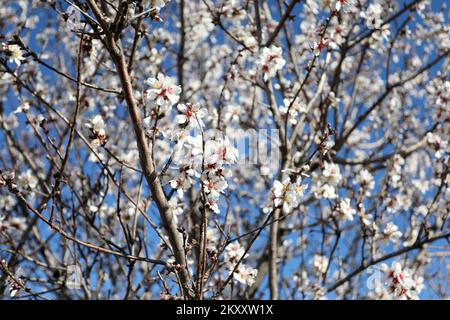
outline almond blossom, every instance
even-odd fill
[[[366,11],[362,11],[360,15],[366,20],[366,24],[369,29],[377,29],[381,27],[382,21],[383,8],[380,3],[376,3],[374,4],[370,4]]]
[[[281,207],[284,213],[289,213],[299,205],[301,199],[303,198],[305,190],[307,189],[307,185],[301,185],[301,177],[298,177],[294,183],[291,183],[290,178],[287,178],[281,182],[277,180],[274,181],[273,186],[273,204],[269,204],[266,208],[267,211],[272,205],[275,207]]]
[[[270,78],[274,77],[277,71],[283,68],[286,63],[282,56],[282,49],[274,45],[270,47],[264,47],[257,61],[258,68],[262,71],[263,75],[264,81],[266,81]]]
[[[448,4],[444,1],[331,0],[267,1],[227,0],[205,1],[130,0],[24,1],[3,1],[0,10],[0,214],[0,261],[11,261],[8,269],[0,299],[165,299],[170,300],[259,299],[415,299],[420,295],[434,300],[449,296],[450,284],[444,281],[450,270],[446,261],[450,237],[450,105]],[[72,268],[80,269],[81,290],[71,290]],[[21,267],[27,289],[9,281]],[[390,263],[380,271],[374,263]]]
[[[8,60],[9,62],[14,63],[18,66],[20,66],[23,60],[25,60],[24,55],[23,57],[22,51],[19,45],[15,44],[8,45],[3,43],[1,46],[3,51],[7,52],[8,56]]]
[[[245,285],[251,286],[254,282],[258,272],[258,270],[247,266],[243,263],[239,264],[237,269],[233,272],[234,269],[237,264],[242,258],[246,258],[248,255],[244,256],[245,252],[245,248],[242,247],[238,242],[234,242],[225,248],[225,263],[227,264],[227,268],[233,273],[233,277],[236,281]]]
[[[147,99],[151,101],[156,105],[166,110],[179,101],[181,91],[181,87],[174,84],[172,78],[161,73],[158,73],[156,78],[148,78],[145,82],[150,88],[146,91]]]
[[[27,188],[31,189],[31,190],[35,188],[38,184],[39,181],[38,180],[31,170],[27,170],[18,176],[18,183],[22,185]]]
[[[107,140],[106,131],[105,132],[106,126],[106,125],[101,115],[95,115],[90,121],[85,124],[85,127],[91,130],[91,137],[92,141],[95,146],[100,146],[105,144]]]
[[[328,258],[326,256],[320,255],[314,255],[313,260],[313,266],[316,272],[320,273],[322,274],[326,272],[329,262]]]
[[[248,286],[252,286],[258,273],[258,270],[250,267],[248,267],[244,264],[241,264],[239,267],[233,274],[234,279],[239,282]]]
[[[332,185],[336,185],[341,181],[342,177],[340,170],[338,165],[333,163],[325,162],[324,164],[324,168],[322,172],[323,177],[326,182],[331,184]]]
[[[381,270],[385,272],[388,280],[388,289],[394,299],[405,300],[418,300],[419,298],[416,290],[415,289],[415,282],[412,278],[412,272],[408,269],[403,269],[401,264],[398,262],[393,262],[390,268],[385,264],[381,264]]]
[[[388,222],[385,227],[382,233],[379,237],[384,240],[386,241],[390,241],[394,243],[397,243],[400,238],[401,238],[402,234],[398,229],[397,225],[396,225],[392,222]]]
[[[340,201],[338,209],[336,211],[337,216],[342,217],[343,220],[347,220],[351,221],[353,220],[353,216],[356,214],[356,210],[351,207],[350,200],[349,198],[345,198]]]
[[[200,108],[201,107],[190,105],[192,104],[179,104],[178,103],[177,108],[180,113],[180,114],[176,116],[176,120],[178,124],[183,125],[189,125],[195,128],[196,127],[203,127],[204,125],[202,118],[203,118],[205,114],[205,110]]]
[[[342,11],[347,13],[348,12],[351,10],[352,6],[354,6],[355,2],[354,0],[337,0],[335,6],[336,11]]]

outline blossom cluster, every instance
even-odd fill
[[[342,179],[342,175],[338,164],[328,162],[324,162],[324,165],[322,173],[317,180],[317,184],[314,185],[313,190],[315,196],[319,198],[332,199],[336,199],[338,196],[336,191],[338,185]]]
[[[101,146],[105,145],[107,141],[107,137],[105,129],[106,129],[106,125],[101,115],[95,115],[90,121],[85,124],[85,127],[89,129],[91,134],[90,138],[95,147]]]
[[[174,84],[173,79],[159,72],[156,78],[149,78],[144,82],[150,87],[146,92],[146,96],[148,100],[161,109],[160,112],[164,112],[168,111],[170,107],[179,101],[181,90],[182,90],[180,86]]]
[[[206,110],[200,106],[187,103],[179,103],[176,108],[178,112],[174,120],[178,126],[171,134],[171,139],[175,144],[172,159],[177,166],[177,175],[168,181],[170,185],[176,191],[181,200],[185,191],[192,186],[196,178],[200,179],[204,196],[204,205],[215,213],[219,213],[219,198],[225,191],[228,186],[226,179],[231,177],[229,166],[237,161],[238,151],[227,137],[218,132],[213,135],[204,132],[205,125],[204,120],[207,115]],[[173,80],[169,77],[159,73],[156,78],[149,78],[146,82],[150,87],[146,93],[146,97],[156,106],[164,111],[164,116],[174,104],[180,100],[181,87],[173,84]],[[152,114],[143,121],[148,131],[160,129],[152,127],[159,115]]]
[[[282,56],[282,48],[272,45],[271,47],[264,47],[257,61],[258,68],[259,67],[263,74],[264,81],[266,81],[270,78],[274,77],[277,71],[283,68],[286,63]]]
[[[220,194],[224,192],[228,185],[225,179],[231,177],[231,172],[228,165],[236,162],[238,153],[237,149],[231,144],[227,137],[223,138],[209,140],[204,143],[204,153],[203,157],[204,165],[201,178],[203,187],[206,197],[205,202],[206,206],[216,213],[220,212],[218,203]]]
[[[300,203],[300,201],[304,196],[305,190],[309,187],[305,184],[301,184],[302,180],[300,176],[298,176],[295,181],[292,182],[290,177],[285,178],[283,181],[275,180],[273,184],[271,201],[262,209],[267,213],[276,208],[281,208],[284,214],[292,212],[292,210],[298,207]]]
[[[390,268],[385,264],[381,264],[381,270],[386,274],[389,293],[390,293],[392,298],[396,299],[405,300],[419,300],[418,293],[420,293],[420,287],[413,278],[411,270],[407,269],[403,269],[401,264],[398,262],[393,262]]]
[[[233,271],[236,265],[240,260],[241,258],[245,258],[249,255],[244,256],[245,250],[237,241],[228,245],[225,249],[224,259],[228,270]],[[244,263],[240,263],[236,269],[233,274],[233,278],[237,281],[245,285],[251,286],[253,284],[258,273],[258,270],[251,267],[246,266]]]

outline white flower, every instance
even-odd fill
[[[0,208],[2,208],[4,210],[9,211],[13,209],[17,203],[17,202],[16,198],[15,198],[10,195],[0,195]]]
[[[232,104],[231,105],[227,105],[225,108],[224,115],[224,120],[227,122],[234,122],[232,121],[238,122],[240,117],[241,106]]]
[[[96,115],[95,117],[91,119],[88,123],[85,124],[86,127],[90,129],[92,134],[91,138],[94,145],[94,146],[98,146],[103,145],[105,144],[107,140],[106,133],[105,129],[106,127],[105,123],[101,115]]]
[[[362,222],[365,227],[369,227],[373,226],[373,217],[365,212],[364,211],[360,211],[359,214],[360,217]]]
[[[416,290],[416,284],[412,277],[411,271],[408,269],[402,270],[401,264],[397,262],[393,262],[390,269],[386,264],[381,264],[381,270],[385,272],[387,275],[389,287],[389,291],[394,299],[409,300],[415,300],[419,299],[418,294]]]
[[[236,271],[234,272],[233,277],[235,280],[245,285],[252,286],[255,281],[255,279],[258,273],[258,270],[250,267],[246,267],[245,264],[241,263]]]
[[[205,146],[205,160],[208,166],[216,168],[225,164],[234,163],[237,161],[238,154],[238,150],[233,146],[227,137],[223,138],[225,139],[220,138],[216,140],[210,140],[206,141]]]
[[[192,154],[197,155],[202,154],[203,152],[203,139],[201,135],[197,135],[195,136],[189,136],[186,138],[186,142],[189,147],[190,145],[190,147]]]
[[[312,49],[315,56],[319,56],[320,55],[322,51],[326,49],[328,45],[328,39],[324,38],[318,42],[314,41],[312,45]]]
[[[204,109],[200,109],[198,106],[194,106],[190,104],[179,104],[178,103],[177,108],[180,113],[180,114],[176,116],[176,122],[180,125],[189,125],[192,127],[196,128],[200,127],[204,127],[204,124],[201,118],[205,116],[206,112]]]
[[[273,184],[273,192],[276,197],[279,198],[284,194],[287,189],[290,182],[290,181],[289,177],[282,182],[275,180]],[[276,201],[280,201],[280,202],[282,201],[278,200]]]
[[[442,86],[442,91],[441,89],[438,93],[438,98],[436,99],[436,103],[437,105],[445,108],[446,107],[450,107],[450,81],[446,80]]]
[[[288,213],[290,212],[299,205],[301,199],[304,195],[307,185],[302,185],[300,176],[295,183],[291,183],[290,179],[288,177],[282,182],[275,180],[273,186],[273,205],[276,207],[282,206],[283,212]]]
[[[9,225],[6,220],[5,217],[6,216],[0,215],[0,234],[3,230],[4,231],[8,229]]]
[[[27,113],[29,111],[30,107],[30,106],[28,102],[26,102],[24,103],[16,109],[13,113],[16,114],[20,113],[24,112],[22,113]]]
[[[257,61],[257,65],[259,66],[263,73],[264,80],[266,81],[270,78],[274,77],[277,71],[281,69],[287,63],[282,57],[282,48],[272,45],[270,48],[266,47],[262,49],[261,55],[259,57]]]
[[[171,0],[146,0],[146,2],[150,2],[150,6],[153,8],[157,8],[159,9],[163,8],[166,4],[166,3],[170,1]]]
[[[209,243],[213,245],[217,245],[221,238],[221,234],[218,228],[208,228],[207,231],[207,235],[206,237]]]
[[[283,210],[285,211],[289,211],[289,205],[287,201],[285,201],[286,199],[285,194],[288,189],[290,181],[289,177],[282,182],[275,180],[273,184],[273,191],[274,197],[273,202],[274,200],[274,206],[277,207],[281,205],[283,205]]]
[[[438,134],[435,134],[431,132],[428,132],[426,136],[426,141],[435,152],[435,157],[438,159],[442,158],[443,154],[444,156],[447,150],[449,145],[447,140],[443,140]]]
[[[340,170],[338,165],[337,164],[325,162],[324,165],[324,169],[322,173],[327,182],[333,185],[337,185],[341,180],[342,179],[342,175],[340,174]]]
[[[245,252],[245,250],[237,241],[230,244],[225,248],[225,252],[224,257],[226,262],[238,262],[243,256]]]
[[[390,30],[390,26],[389,24],[385,24],[381,26],[380,26],[379,30],[372,35],[372,36],[375,40],[379,40],[383,39],[387,41],[389,41],[389,37],[391,34]]]
[[[26,218],[22,217],[11,217],[9,223],[10,226],[16,229],[21,230],[25,230],[27,225],[26,224],[27,221]]]
[[[228,186],[227,182],[220,178],[221,177],[214,176],[213,178],[206,181],[204,181],[204,189],[205,193],[214,199],[218,199],[221,193],[225,192],[224,191]]]
[[[323,255],[319,255],[315,254],[313,258],[313,266],[316,271],[317,272],[322,273],[322,274],[326,272],[328,265],[329,261],[327,257]]]
[[[433,134],[432,132],[428,132],[426,135],[426,139],[427,143],[431,145],[435,145],[439,146],[441,143],[441,137],[440,139],[439,135]]]
[[[242,259],[247,258],[248,254],[244,256],[245,252],[245,248],[243,248],[238,242],[234,242],[225,247],[224,260],[228,269],[232,272],[238,262]],[[255,278],[257,275],[257,270],[250,267],[247,267],[241,262],[237,269],[233,274],[233,278],[239,282],[251,286],[254,282]]]
[[[183,171],[177,178],[170,181],[170,185],[172,188],[177,190],[177,193],[180,198],[184,196],[184,190],[187,190],[191,185],[190,177],[187,173],[187,171]]]
[[[375,185],[373,176],[368,170],[364,169],[360,171],[356,177],[356,182],[365,188],[369,190],[371,190],[374,188],[374,184]]]
[[[38,184],[38,179],[32,174],[31,170],[27,170],[18,176],[18,182],[22,185],[27,188],[32,189],[36,188]]]
[[[173,79],[160,73],[159,72],[156,78],[149,78],[144,82],[151,87],[146,92],[147,97],[149,100],[153,100],[156,105],[164,108],[168,108],[179,101],[179,96],[181,92],[181,87],[173,84]]]
[[[169,201],[169,205],[172,210],[172,211],[174,214],[174,219],[178,225],[178,216],[182,214],[183,214],[184,210],[183,209],[183,203],[181,200],[179,203],[179,198],[177,197],[172,197]]]
[[[384,238],[389,240],[395,243],[401,238],[402,234],[399,230],[398,232],[398,228],[394,223],[390,222],[388,223],[387,223],[383,231],[383,234]]]
[[[331,106],[336,107],[338,106],[338,104],[341,100],[340,98],[336,97],[336,96],[335,92],[331,91],[330,92],[328,98],[329,101]]]
[[[21,48],[17,45],[15,44],[11,45],[3,44],[2,46],[4,50],[8,52],[9,57],[8,61],[12,63],[14,63],[18,66],[22,65],[21,64],[21,61],[25,59],[22,54]]]
[[[89,123],[86,124],[86,128],[87,127],[93,130],[93,131],[100,132],[106,128],[106,126],[103,119],[101,115],[96,115],[95,117],[91,119]]]
[[[338,216],[342,217],[345,220],[353,221],[353,217],[356,213],[356,210],[351,207],[350,200],[349,198],[345,198],[340,201],[338,209],[336,212],[337,212]]]
[[[293,104],[291,99],[285,99],[283,100],[284,106],[280,108],[280,113],[284,115],[286,117],[289,109],[289,122],[293,125],[297,124],[297,118],[299,113],[306,113],[306,106],[300,103],[298,98],[297,97]],[[288,107],[291,106],[290,108]]]
[[[220,193],[224,193],[228,185],[225,179],[231,177],[231,171],[227,166],[237,161],[238,150],[232,146],[227,137],[214,138],[204,142],[201,134],[194,136],[187,136],[184,140],[183,148],[179,147],[175,161],[177,165],[183,168],[190,177],[196,175],[196,168],[202,168],[201,178],[203,189],[206,195],[206,206],[216,213],[220,212],[218,204]],[[171,182],[173,185],[177,184],[176,180]]]
[[[208,208],[214,212],[214,213],[218,214],[220,213],[220,209],[219,208],[217,199],[207,198],[206,204]]]
[[[354,0],[337,0],[335,7],[336,11],[340,11],[342,8],[342,11],[347,12],[349,12],[351,8],[354,4]]]
[[[336,191],[335,187],[328,184],[325,184],[320,188],[321,196],[327,199],[336,199],[337,197]]]
[[[376,29],[380,28],[382,23],[382,18],[383,8],[380,3],[376,3],[374,4],[370,4],[366,11],[365,12],[361,12],[360,16],[366,20],[366,24],[369,29]]]

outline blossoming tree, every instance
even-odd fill
[[[449,160],[450,109],[449,49],[450,39],[449,9],[445,1],[425,0],[390,1],[386,0],[171,0],[4,0],[0,9],[0,289],[1,297],[48,299],[360,299],[449,298],[450,183]]]

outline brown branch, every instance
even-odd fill
[[[268,40],[265,44],[266,47],[269,47],[276,39],[276,38],[286,22],[297,3],[298,3],[302,0],[292,0],[288,7],[287,8],[285,13],[274,31],[270,36]]]

